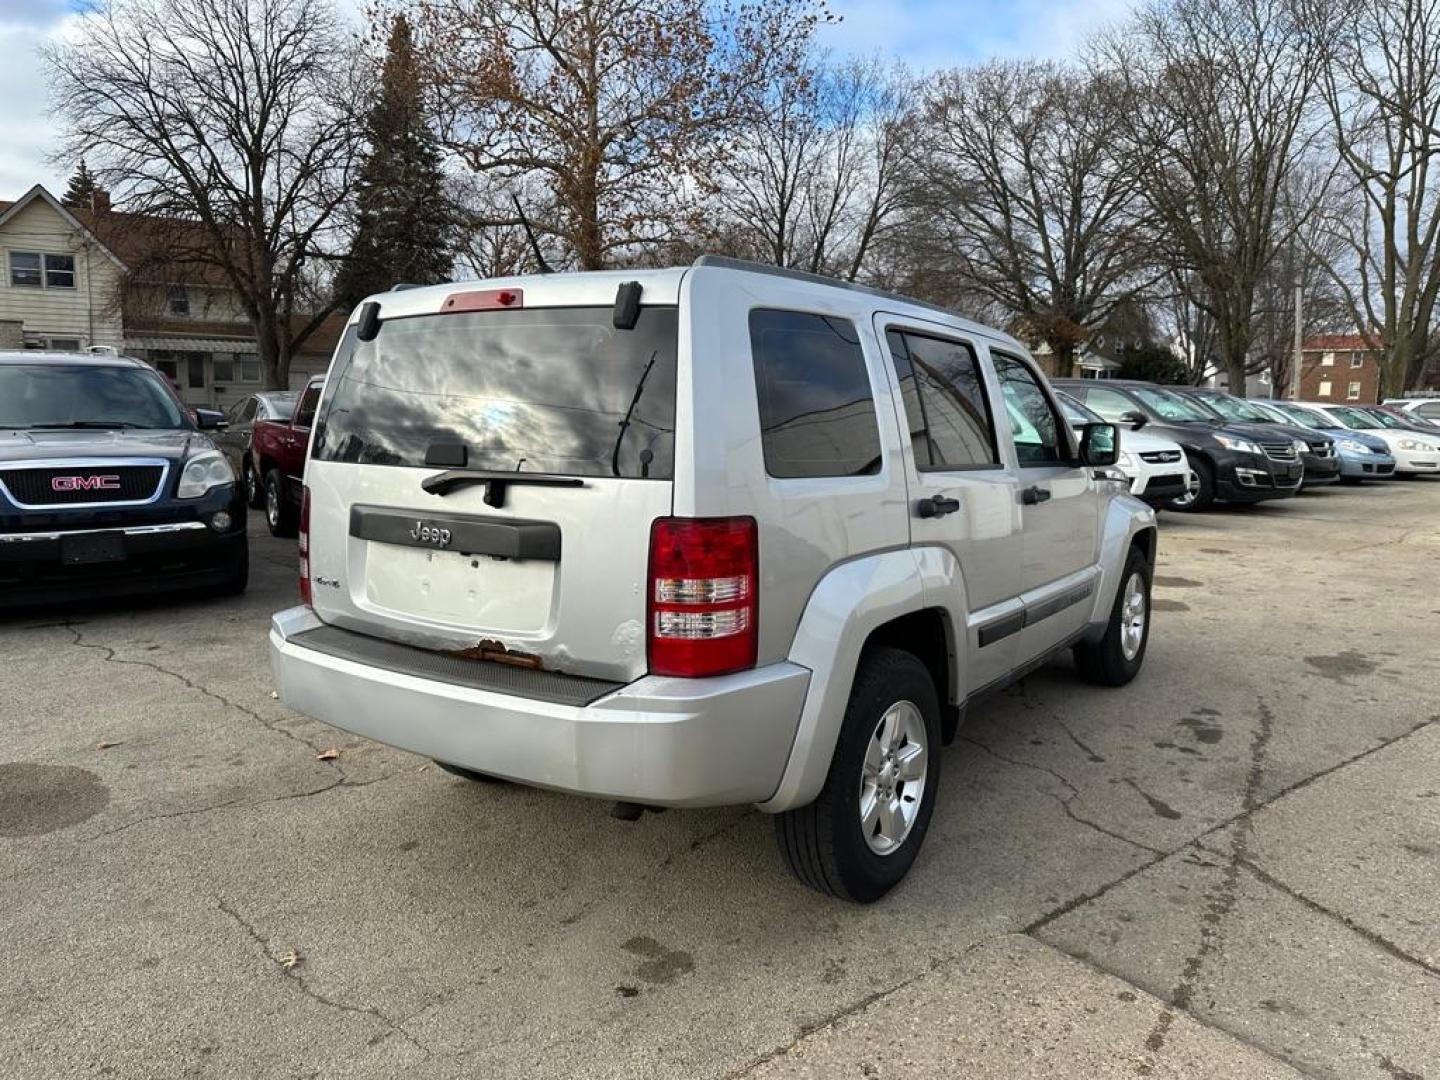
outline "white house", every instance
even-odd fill
[[[106,345],[150,362],[175,385],[188,404],[225,408],[261,386],[262,378],[254,335],[237,295],[215,267],[166,257],[175,244],[193,249],[199,242],[196,228],[188,223],[114,210],[102,191],[86,208],[66,207],[40,184],[13,202],[0,202],[0,249],[4,278],[0,285],[0,349],[79,349]],[[303,386],[310,375],[325,371],[344,321],[333,315],[304,345],[291,364],[291,386]]]

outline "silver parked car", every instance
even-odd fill
[[[941,749],[976,696],[1071,648],[1084,678],[1118,687],[1136,676],[1146,654],[1156,536],[1154,512],[1095,471],[1116,464],[1122,432],[1104,421],[1072,431],[1046,381],[1018,341],[936,307],[822,278],[706,256],[689,268],[561,274],[419,288],[375,296],[356,309],[331,366],[313,432],[301,520],[302,605],[276,614],[269,639],[281,698],[291,709],[442,762],[453,770],[616,800],[622,810],[752,803],[774,815],[782,854],[803,882],[837,896],[872,902],[905,876],[923,842],[941,781]]]

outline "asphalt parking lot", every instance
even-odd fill
[[[1320,491],[1283,503],[1193,517],[1163,516],[1154,632],[1141,678],[1118,693],[1080,685],[1060,662],[977,708],[945,760],[946,779],[926,849],[907,881],[878,906],[853,908],[808,892],[784,873],[765,816],[748,809],[650,814],[633,824],[610,819],[603,804],[515,787],[475,784],[289,712],[272,698],[265,635],[269,614],[294,598],[294,549],[252,527],[253,584],[243,600],[33,613],[0,624],[0,1071],[7,1077],[848,1077],[1209,1076],[1440,1077],[1440,480]]]

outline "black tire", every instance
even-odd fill
[[[858,903],[875,902],[900,881],[911,868],[928,831],[940,781],[941,724],[936,690],[926,666],[912,654],[895,648],[877,648],[862,655],[825,783],[814,803],[776,815],[775,828],[780,851],[792,872],[805,884],[821,892]],[[865,761],[890,708],[912,704],[923,722],[925,767],[915,816],[899,843],[882,855],[873,849],[862,828],[860,812]],[[904,781],[891,780],[901,802],[905,801]]]
[[[1177,497],[1167,503],[1166,508],[1174,511],[1185,512],[1198,512],[1207,510],[1213,507],[1215,500],[1215,485],[1214,470],[1208,461],[1197,456],[1192,458],[1190,464],[1198,479],[1197,491],[1186,502],[1186,497]]]
[[[1131,546],[1104,637],[1099,642],[1082,642],[1073,648],[1077,670],[1085,680],[1094,684],[1116,687],[1128,684],[1138,673],[1144,661],[1151,625],[1151,588],[1153,568],[1140,548]],[[1143,624],[1138,648],[1128,657],[1124,635],[1127,618],[1126,605],[1130,582],[1138,576],[1143,604]]]
[[[247,499],[247,505],[252,509],[264,509],[265,503],[265,493],[255,468],[247,455],[244,459],[242,465],[242,478],[245,488]]]
[[[224,597],[229,596],[237,596],[244,593],[248,585],[249,564],[247,543],[242,542],[238,550],[231,558],[230,572],[228,577],[216,591],[216,595]]]
[[[434,759],[432,759],[441,770],[460,778],[475,782],[495,784],[504,784],[510,782],[503,778],[490,775]]]
[[[298,533],[298,516],[288,497],[287,486],[278,470],[272,469],[265,474],[264,481],[266,522],[272,536],[283,538],[295,537]]]

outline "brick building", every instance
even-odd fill
[[[1380,348],[1375,340],[1362,335],[1320,335],[1303,341],[1300,387],[1300,399],[1305,400],[1342,403],[1347,401],[1369,404],[1378,404],[1381,395]]]

